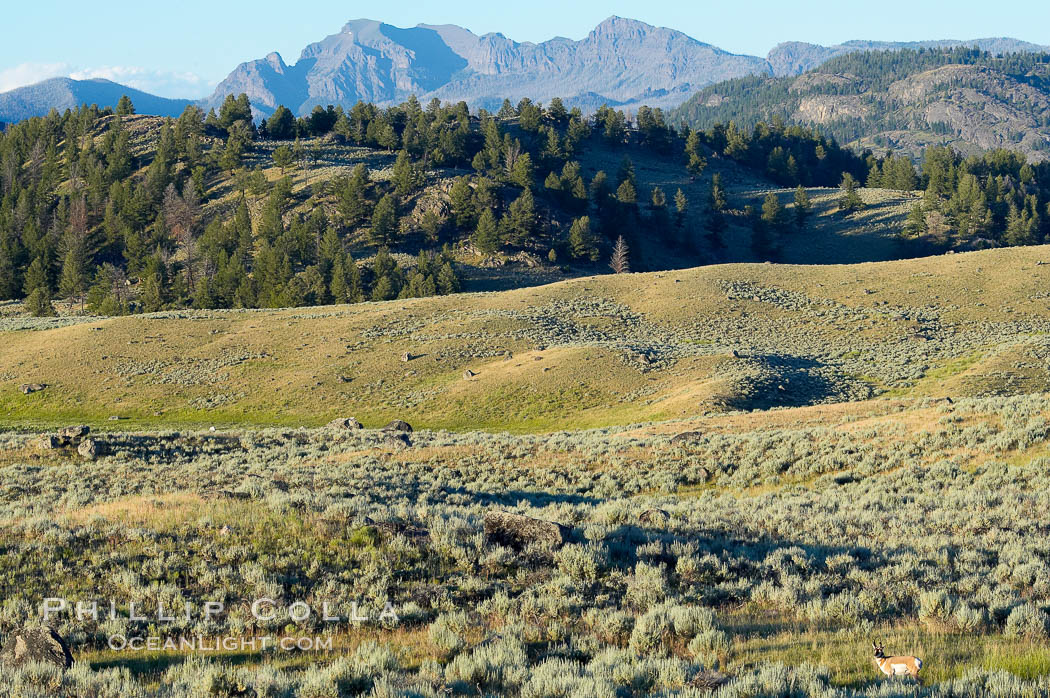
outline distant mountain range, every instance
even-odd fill
[[[461,27],[446,25],[402,29],[371,20],[353,20],[339,32],[306,47],[294,65],[288,66],[278,53],[239,65],[216,89],[208,103],[217,104],[228,94],[247,93],[258,110],[265,114],[281,103],[301,115],[317,104],[341,104],[347,107],[360,100],[382,104],[401,102],[413,93],[424,102],[436,97],[444,101],[465,100],[473,106],[497,107],[506,99],[516,102],[523,97],[544,101],[556,96],[589,110],[602,104],[672,106],[681,102],[703,85],[742,75],[769,72],[768,64],[762,58],[735,55],[696,40],[680,32],[614,16],[599,24],[583,41],[555,38],[539,44],[515,42],[498,33],[478,36]]]
[[[45,116],[52,108],[61,111],[78,107],[83,104],[96,104],[100,107],[115,107],[121,96],[127,94],[140,113],[167,116],[178,116],[192,100],[170,99],[157,96],[104,79],[75,80],[70,78],[59,77],[0,93],[0,122],[14,122],[34,116]]]
[[[480,36],[455,25],[422,25],[405,29],[367,19],[349,21],[339,32],[307,46],[291,66],[277,53],[238,65],[200,105],[217,106],[227,94],[248,93],[258,117],[269,115],[279,103],[299,114],[308,113],[315,105],[340,104],[347,108],[359,100],[385,105],[399,102],[414,94],[421,100],[465,101],[474,107],[497,108],[505,98],[515,102],[524,96],[545,102],[558,95],[569,105],[591,110],[603,104],[627,108],[645,105],[673,108],[707,85],[747,75],[794,76],[836,57],[856,51],[926,47],[972,46],[996,53],[1044,51],[1049,48],[1009,38],[978,39],[966,41],[892,42],[854,41],[829,47],[797,42],[779,44],[765,58],[734,54],[692,38],[681,32],[612,16],[579,41],[559,37],[541,43],[515,42],[496,32]],[[163,115],[179,114],[189,101],[162,98],[103,80],[57,78],[0,94],[0,120],[9,122],[85,103],[111,107],[126,92],[139,112]]]
[[[779,44],[770,51],[767,58],[771,73],[776,77],[795,76],[818,67],[830,59],[850,53],[866,51],[888,51],[909,49],[970,47],[997,54],[1036,52],[1050,52],[1050,46],[1044,46],[1011,38],[984,38],[969,40],[943,40],[908,42],[892,42],[855,40],[832,46],[824,46],[802,42],[787,42]]]
[[[1050,61],[1045,54],[1018,53],[1001,57],[961,52],[894,52],[842,54],[803,74],[790,77],[748,76],[707,86],[671,113],[671,122],[706,128],[731,121],[747,130],[760,121],[776,120],[813,127],[836,137],[841,142],[880,151],[888,148],[917,157],[929,145],[949,145],[966,154],[1002,147],[1022,152],[1035,162],[1050,159]]]

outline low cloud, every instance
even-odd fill
[[[72,68],[68,63],[23,63],[13,67],[0,70],[0,92],[3,92],[50,78],[68,75]]]
[[[110,80],[139,90],[166,97],[193,98],[202,97],[210,91],[211,84],[200,76],[192,72],[162,71],[133,66],[103,66],[83,68],[66,63],[25,63],[6,69],[0,69],[0,92],[6,91],[54,77],[68,77],[79,80],[98,78]]]

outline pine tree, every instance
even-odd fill
[[[445,295],[459,292],[461,284],[459,279],[455,272],[451,262],[445,261],[438,270],[437,279],[437,289],[439,294]]]
[[[406,196],[414,191],[418,188],[421,177],[417,169],[413,164],[407,151],[400,150],[394,164],[392,172],[392,180],[395,186],[396,193],[400,196]]]
[[[66,253],[63,260],[63,265],[59,288],[61,296],[68,299],[72,303],[83,299],[83,295],[86,290],[87,278],[86,264],[82,252],[70,248]]]
[[[691,130],[686,140],[685,149],[688,171],[695,176],[700,176],[707,165],[707,161],[702,154],[699,133],[697,130]]]
[[[675,218],[676,226],[680,228],[684,228],[689,203],[687,197],[681,188],[678,188],[674,196],[675,210]]]
[[[9,246],[0,239],[0,300],[7,300],[15,298],[17,293],[17,286],[16,267]]]
[[[493,213],[491,209],[484,209],[478,220],[477,227],[472,237],[472,241],[477,248],[484,253],[491,254],[499,249],[501,242],[498,227]]]
[[[854,177],[850,173],[846,172],[842,176],[840,187],[842,194],[839,199],[838,204],[839,210],[848,214],[861,210],[865,206],[857,191],[857,183]]]
[[[903,227],[902,231],[906,236],[914,238],[920,237],[926,234],[927,230],[926,215],[923,206],[921,202],[916,202],[910,210]]]
[[[805,189],[799,184],[794,192],[794,216],[796,227],[801,230],[804,226],[812,207],[811,202]]]
[[[48,266],[42,257],[36,257],[30,265],[25,273],[24,290],[25,295],[28,296],[38,289],[42,291],[49,301],[51,297],[51,289],[48,271]]]
[[[126,94],[121,96],[117,103],[115,111],[116,115],[121,117],[135,114],[135,108],[130,98]]]
[[[288,168],[293,164],[294,158],[291,148],[287,145],[281,145],[274,149],[272,155],[272,159],[275,165],[280,168],[282,177]]]
[[[51,302],[50,296],[45,289],[41,287],[37,287],[33,292],[29,294],[24,303],[25,310],[33,317],[50,317],[57,316],[57,312]]]
[[[535,233],[537,216],[534,198],[530,188],[525,188],[519,197],[510,204],[506,221],[508,237],[513,244],[522,245]]]
[[[512,168],[511,181],[518,186],[524,188],[530,188],[533,184],[534,177],[532,160],[529,153],[525,152],[517,157]]]
[[[785,217],[783,205],[780,203],[779,198],[775,193],[771,192],[766,194],[762,207],[761,219],[764,225],[771,231],[779,231],[783,226]]]
[[[590,218],[586,215],[574,220],[570,228],[568,240],[571,256],[576,259],[587,259],[593,262],[598,260],[599,253],[596,236],[591,232]]]
[[[454,182],[450,192],[450,205],[453,222],[458,230],[465,231],[473,229],[476,225],[477,215],[473,199],[473,193],[466,177],[459,177]]]
[[[368,170],[364,164],[358,164],[351,173],[350,177],[337,183],[337,209],[345,226],[352,229],[359,225],[365,218],[368,212],[368,189],[370,182],[370,178]]]
[[[398,230],[397,211],[397,204],[395,198],[389,194],[385,194],[378,202],[372,214],[371,229],[371,238],[374,243],[385,245],[393,242]]]
[[[278,105],[271,116],[267,121],[268,130],[270,137],[276,140],[289,140],[295,137],[295,119],[290,110],[283,105]]]

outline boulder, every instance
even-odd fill
[[[642,512],[639,516],[639,522],[648,526],[653,526],[666,525],[670,520],[670,514],[664,510],[655,508]]]
[[[383,431],[412,432],[413,430],[412,426],[406,422],[401,420],[393,420],[382,428]]]
[[[106,450],[105,444],[99,441],[92,439],[85,439],[80,442],[77,451],[82,457],[88,460],[93,460],[98,457],[105,454]]]
[[[415,358],[410,352],[406,352],[402,354],[401,359],[402,362],[408,362]]]
[[[41,435],[37,443],[38,448],[42,450],[50,450],[64,447],[68,444],[68,440],[62,437],[51,434]]]
[[[363,425],[359,421],[352,417],[340,418],[333,420],[327,424],[327,427],[331,429],[344,430],[355,430],[362,429]]]
[[[407,434],[400,432],[389,433],[384,439],[383,444],[384,446],[393,450],[401,450],[411,446],[411,441]]]
[[[65,669],[72,666],[73,658],[67,645],[54,629],[47,627],[27,628],[18,630],[9,635],[0,651],[0,664],[10,668],[18,668],[28,663],[35,662],[50,664]]]
[[[29,384],[22,384],[20,387],[21,392],[26,395],[44,390],[47,386],[46,384],[34,383]]]
[[[463,373],[463,380],[469,380],[478,375],[470,369],[466,369]]]
[[[71,439],[79,439],[90,434],[90,427],[86,425],[74,425],[64,427],[59,430],[59,436]]]
[[[696,443],[703,438],[703,433],[698,431],[692,431],[688,432],[684,432],[676,435],[669,441],[673,445],[684,445]]]
[[[491,541],[518,549],[524,548],[531,543],[537,543],[553,548],[559,547],[566,542],[570,529],[562,524],[504,511],[490,511],[485,514],[483,522],[486,537]]]

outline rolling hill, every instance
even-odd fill
[[[861,401],[883,396],[929,398],[1026,394],[1050,390],[1050,310],[1045,300],[1050,246],[983,251],[893,262],[828,266],[756,264],[717,265],[688,270],[582,278],[512,291],[341,306],[259,311],[183,311],[117,318],[71,317],[41,320],[7,315],[0,324],[0,422],[12,428],[81,421],[106,428],[223,424],[316,425],[351,414],[372,427],[398,417],[423,428],[543,431],[617,425],[737,411]],[[20,384],[47,384],[45,390],[23,395]]]

